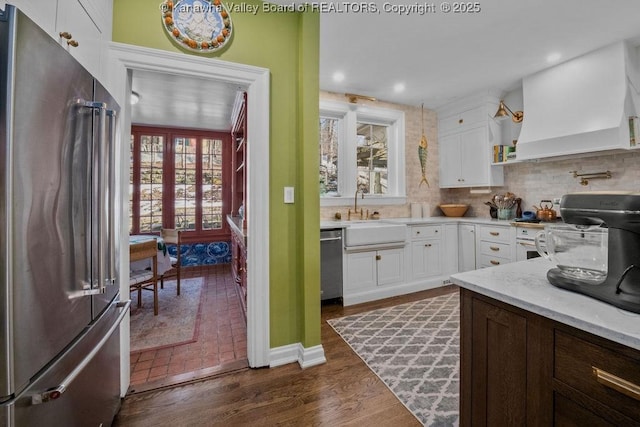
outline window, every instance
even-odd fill
[[[320,194],[338,194],[338,127],[340,123],[338,119],[322,117],[320,119]]]
[[[360,190],[366,195],[364,203],[381,204],[405,204],[404,147],[404,112],[329,101],[320,101],[320,167],[319,174],[321,205],[325,206],[350,204],[356,191]]]
[[[358,186],[366,194],[370,194],[383,195],[387,194],[388,168],[387,143],[387,126],[376,125],[368,123],[363,123],[357,122],[357,180]]]
[[[224,217],[230,209],[230,164],[223,159],[230,158],[230,135],[225,133],[178,129],[156,128],[133,126],[130,147],[130,233],[154,233],[163,228],[176,228],[189,232],[187,238],[204,238],[224,235],[228,233]]]

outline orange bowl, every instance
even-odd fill
[[[461,217],[465,214],[469,207],[469,205],[465,204],[442,204],[438,206],[441,209],[445,216],[450,217]]]

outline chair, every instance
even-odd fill
[[[154,292],[154,315],[158,315],[158,295],[157,280],[158,276],[157,271],[157,258],[158,252],[156,238],[151,239],[140,243],[130,244],[130,261],[135,261],[152,258],[152,270],[136,270],[130,272],[130,291],[137,291],[138,295],[138,302],[137,306],[141,307],[142,290],[149,290]]]
[[[171,264],[172,268],[164,273],[160,278],[160,286],[163,290],[164,280],[166,278],[176,277],[177,285],[177,295],[180,295],[181,275],[181,231],[174,229],[167,229],[163,228],[161,231],[161,236],[166,244],[176,244],[176,256],[170,256]]]

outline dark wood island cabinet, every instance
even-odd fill
[[[466,289],[461,289],[461,426],[640,426],[640,351]]]

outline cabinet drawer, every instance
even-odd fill
[[[635,420],[640,420],[640,366],[640,353],[637,357],[624,355],[584,340],[559,330],[555,330],[554,377],[565,384],[583,393],[589,397]],[[634,386],[637,393],[630,392],[635,398],[617,390],[617,385],[626,381],[633,390]],[[601,370],[600,381],[594,368]],[[614,376],[607,379],[607,374]]]
[[[512,261],[508,258],[492,255],[488,255],[482,254],[479,257],[479,263],[478,267],[481,268],[489,267],[506,264],[510,263]]]
[[[480,231],[479,236],[481,240],[485,240],[493,242],[497,242],[510,243],[509,227],[484,226],[480,226]]]
[[[490,257],[498,257],[508,259],[510,258],[510,254],[511,248],[509,244],[486,241],[480,241],[480,250],[481,254],[486,255]]]
[[[440,133],[445,133],[467,129],[468,127],[479,124],[483,124],[487,117],[486,114],[485,107],[479,106],[461,112],[443,117],[440,119],[438,124]]]
[[[431,238],[439,238],[442,234],[442,226],[438,225],[429,225],[427,226],[412,226],[412,240],[426,239]]]

